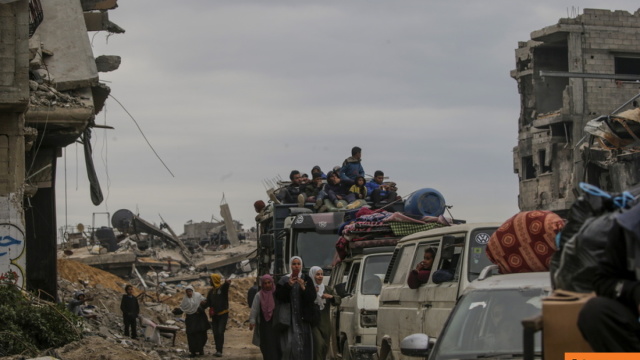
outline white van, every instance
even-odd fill
[[[376,344],[378,299],[386,272],[394,250],[394,246],[378,246],[365,248],[353,253],[335,266],[332,275],[329,285],[335,288],[341,299],[341,305],[332,307],[331,314],[332,325],[331,344],[329,353],[332,358],[353,359],[372,359],[377,352]]]
[[[469,283],[478,277],[483,268],[492,264],[485,253],[486,244],[493,233],[502,223],[476,223],[474,224],[460,224],[421,232],[404,237],[397,244],[384,280],[384,285],[380,294],[377,318],[377,334],[376,341],[380,360],[401,359],[400,341],[411,334],[422,333],[432,338],[437,338],[457,300]],[[428,248],[436,249],[436,255],[428,282],[415,289],[408,288],[407,281],[408,274],[423,258],[424,251]],[[437,284],[432,281],[435,270],[447,269],[453,272],[453,279]]]

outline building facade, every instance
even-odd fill
[[[573,18],[562,18],[557,24],[531,32],[531,40],[519,43],[516,52],[516,69],[511,71],[511,76],[517,81],[521,102],[521,110],[518,122],[518,144],[513,150],[514,171],[519,177],[519,207],[522,211],[539,209],[565,213],[576,199],[579,182],[586,182],[611,192],[619,192],[630,188],[640,180],[640,143],[632,141],[624,146],[613,146],[585,131],[586,123],[602,116],[631,109],[638,104],[632,100],[640,91],[640,14],[636,12],[584,9],[584,13]],[[633,138],[633,134],[622,135]],[[635,126],[636,122],[628,122]]]

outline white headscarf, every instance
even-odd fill
[[[290,258],[289,263],[290,269],[292,266],[292,264],[293,260],[298,259],[300,261],[301,265],[301,270],[303,267],[303,261],[301,257],[297,256],[294,256]],[[292,272],[287,275],[289,277],[293,276],[292,275]],[[302,274],[302,271],[299,273]]]
[[[193,286],[190,285],[185,288],[185,295],[179,307],[188,315],[193,314],[197,311],[200,304],[205,299],[202,294],[194,290]],[[186,294],[186,290],[192,290],[193,294],[190,299]]]
[[[324,283],[318,284],[316,282],[315,276],[318,271],[323,271],[321,270],[323,269],[318,266],[314,266],[309,270],[309,274],[312,279],[314,284],[317,288],[317,295],[315,301],[315,303],[319,306],[320,310],[323,310],[326,300],[321,297],[324,293],[325,287]]]

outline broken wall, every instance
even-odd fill
[[[592,163],[585,162],[584,147],[578,146],[585,136],[584,126],[589,120],[604,114],[609,114],[639,91],[638,82],[624,80],[623,74],[640,75],[640,15],[636,12],[585,9],[583,14],[573,18],[560,19],[558,24],[531,32],[531,40],[519,43],[516,52],[516,68],[510,75],[517,81],[521,102],[518,144],[514,149],[514,171],[518,176],[520,192],[519,203],[520,210],[550,210],[562,213],[568,209],[575,200],[575,190],[579,182],[585,181],[610,191],[624,188],[640,179],[634,160],[617,162],[617,154],[609,154],[608,162],[600,162],[598,169],[589,169]]]

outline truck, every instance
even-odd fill
[[[299,256],[304,260],[303,264],[305,273],[312,266],[322,266],[327,281],[330,277],[332,264],[334,257],[338,228],[344,222],[345,212],[314,213],[310,206],[302,208],[295,204],[280,204],[270,203],[264,210],[257,220],[258,241],[256,258],[258,276],[265,274],[272,274],[278,277],[290,272],[288,261],[292,256]]]
[[[329,281],[335,254],[335,247],[338,236],[339,227],[346,221],[353,219],[358,209],[318,213],[314,208],[313,204],[308,203],[301,207],[297,204],[282,204],[270,202],[256,218],[257,224],[258,240],[256,258],[258,276],[269,273],[277,277],[286,274],[290,271],[288,261],[292,256],[299,256],[303,259],[304,273],[312,266],[321,266],[325,275],[325,283]],[[388,205],[388,210],[400,212],[404,211],[406,203],[412,209],[425,213],[442,213],[445,209],[444,199],[441,194],[432,189],[425,188],[417,191],[406,200],[399,200]]]

